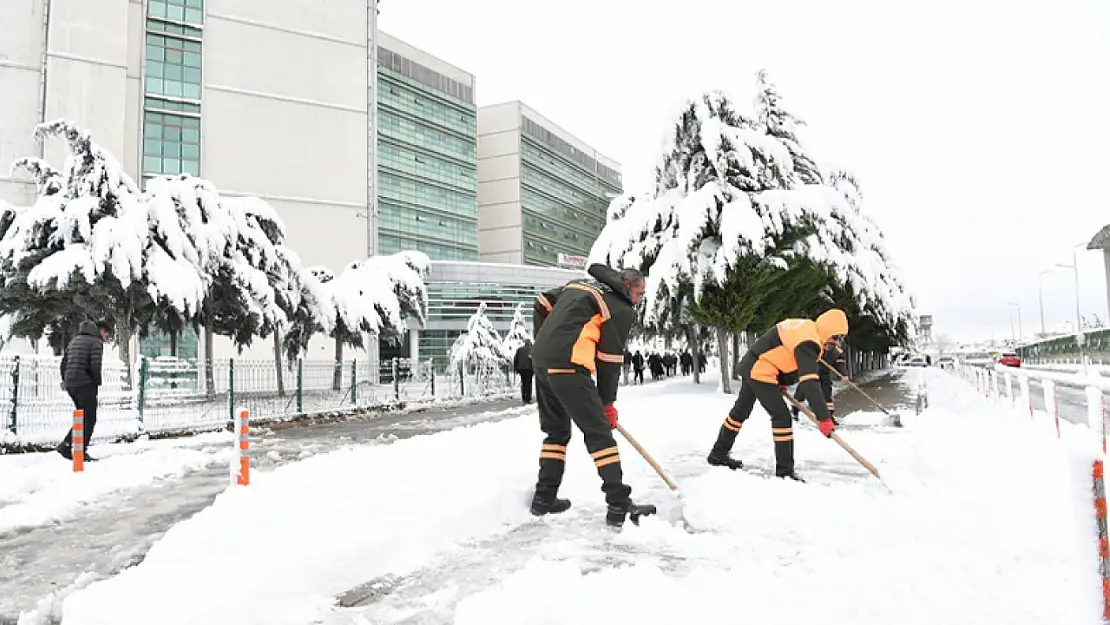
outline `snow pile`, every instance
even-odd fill
[[[925,370],[932,406],[919,416],[906,415],[904,429],[844,425],[841,435],[882,470],[893,494],[809,425],[795,427],[799,472],[810,479],[805,485],[762,477],[773,464],[768,418],[758,409],[742,430],[734,451],[752,470],[735,472],[706,466],[704,459],[732,399],[677,380],[621,392],[622,422],[677,480],[684,491],[685,515],[702,532],[688,534],[678,522],[683,510],[651,470],[623,440],[619,444],[634,498],[659,504],[661,514],[615,535],[603,529],[604,506],[594,468],[578,437],[572,442],[562,494],[575,503],[567,514],[533,521],[526,509],[542,439],[533,414],[378,446],[349,448],[255,475],[251,487],[230,489],[209,508],[171,529],[138,566],[65,599],[64,625],[196,624],[219,622],[258,624],[441,622],[489,625],[527,623],[667,623],[703,619],[790,623],[1050,623],[1063,625],[1097,623],[1101,609],[1089,471],[1072,470],[1075,457],[1044,424],[991,404],[948,373]],[[399,579],[378,607],[336,610],[333,597],[367,581]]]
[[[0,456],[0,510],[0,535],[20,528],[42,525],[66,517],[100,501],[108,494],[177,477],[193,471],[227,462],[232,452],[232,436],[227,433],[214,433],[176,441],[141,441],[125,445],[107,445],[94,447],[94,454],[101,462],[87,465],[84,473],[74,473],[70,462],[53,453],[20,454]]]

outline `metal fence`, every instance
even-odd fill
[[[508,369],[464,376],[435,371],[431,360],[391,359],[376,366],[370,360],[300,360],[279,366],[272,360],[217,359],[206,369],[204,361],[172,358],[140,358],[131,386],[123,363],[105,359],[94,440],[120,439],[147,433],[214,430],[226,427],[237,409],[249,409],[252,422],[287,419],[303,415],[381,408],[403,404],[444,402],[509,394],[517,384]],[[0,354],[0,440],[15,445],[37,445],[61,440],[72,422],[73,403],[61,384],[59,357]]]

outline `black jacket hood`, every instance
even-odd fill
[[[603,264],[598,263],[590,266],[588,270],[588,274],[600,282],[611,288],[631,305],[634,305],[629,292],[623,281],[619,272]]]
[[[77,334],[94,336],[98,338],[101,338],[100,332],[97,323],[90,320],[85,320],[79,325]]]

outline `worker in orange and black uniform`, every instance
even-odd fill
[[[792,420],[784,398],[785,386],[796,376],[800,390],[818,419],[821,432],[828,438],[836,427],[826,407],[819,383],[818,364],[824,345],[835,337],[841,340],[848,332],[848,322],[844,311],[834,309],[824,312],[816,321],[806,319],[789,319],[782,321],[755,341],[738,366],[742,381],[738,398],[721,428],[716,442],[708,458],[709,464],[737,469],[744,467],[742,462],[731,457],[730,452],[737,435],[750,415],[757,400],[770,416],[776,457],[776,476],[804,482],[795,472]]]
[[[818,369],[819,381],[829,415],[835,425],[839,426],[839,422],[835,416],[835,404],[833,398],[833,382],[832,378],[834,373],[840,378],[846,378],[848,374],[846,356],[839,341],[839,337],[832,337],[823,347]],[[799,386],[795,394],[795,400],[801,402],[805,400],[801,387]],[[799,421],[799,411],[798,407],[791,407],[794,421]]]
[[[612,432],[617,422],[616,398],[627,340],[636,316],[634,307],[641,299],[645,285],[643,275],[633,268],[619,273],[605,265],[593,264],[588,271],[593,280],[578,280],[541,294],[537,297],[533,357],[540,425],[546,436],[541,449],[537,484],[531,507],[533,515],[565,512],[571,501],[557,497],[564,471],[572,420],[580,430],[600,476],[608,508],[606,520],[610,526],[620,527],[628,517],[636,524],[642,516],[656,513],[655,506],[634,504],[631,498],[631,488],[624,484],[618,449]]]

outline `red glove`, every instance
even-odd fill
[[[835,424],[832,418],[827,418],[820,421],[818,425],[821,433],[827,437],[831,437],[831,435],[836,428]]]
[[[785,394],[788,393],[788,386],[787,386],[780,384],[778,387],[781,393]]]
[[[611,427],[611,429],[615,429],[618,421],[618,412],[613,404],[609,404],[604,406],[604,412],[605,416]]]

